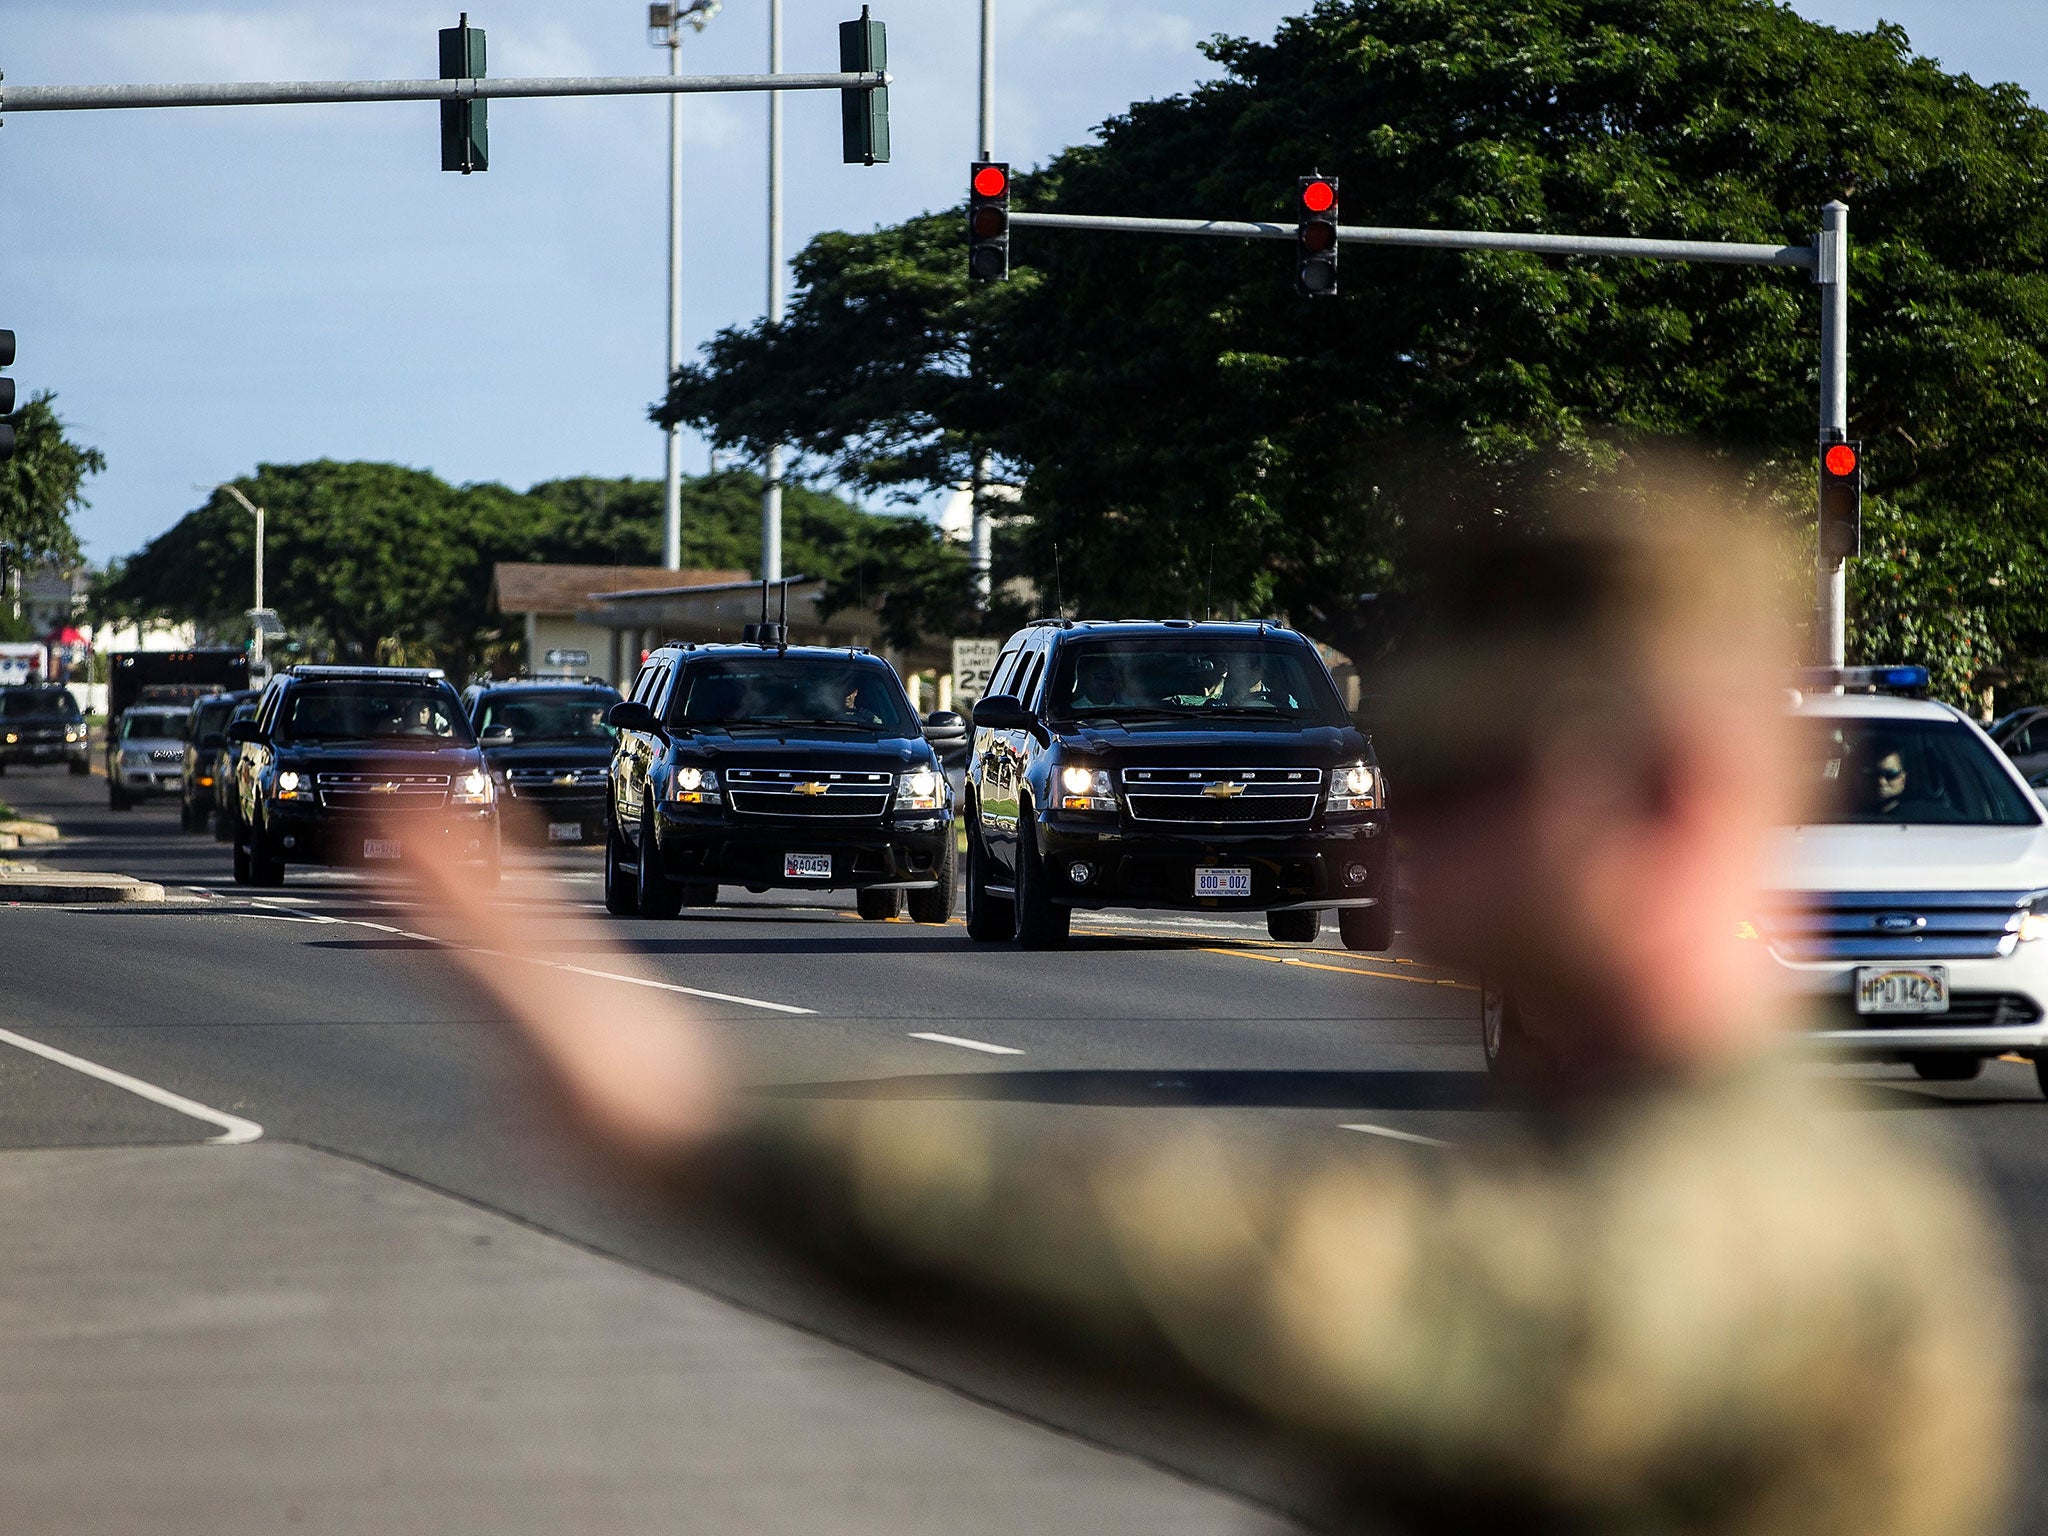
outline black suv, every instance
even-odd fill
[[[62,685],[35,684],[0,687],[0,772],[10,765],[66,763],[72,775],[83,776],[91,772],[87,724],[71,691]]]
[[[598,680],[572,682],[535,679],[474,684],[463,692],[463,703],[497,787],[504,833],[534,842],[580,844],[597,842],[603,836],[614,734],[605,719],[611,707],[621,701],[618,690]]]
[[[978,941],[1014,938],[1033,948],[1064,943],[1076,906],[1264,912],[1274,939],[1312,943],[1325,911],[1336,910],[1344,944],[1352,949],[1383,950],[1392,943],[1395,878],[1385,784],[1369,740],[1354,727],[1322,658],[1304,636],[1275,624],[1038,620],[1006,642],[978,705],[966,790],[968,933]]]
[[[621,732],[612,766],[604,902],[614,915],[675,916],[682,906],[714,903],[720,883],[748,888],[855,889],[862,918],[893,918],[906,891],[912,919],[943,924],[951,915],[955,874],[951,792],[939,760],[893,668],[862,650],[782,647],[767,625],[766,643],[663,646],[644,662],[630,697],[612,710],[609,722]],[[958,716],[934,715],[934,730],[959,729]]]
[[[457,857],[474,863],[485,882],[496,879],[500,863],[496,790],[456,693],[439,670],[300,665],[272,680],[253,719],[230,724],[229,737],[242,745],[234,784],[239,806],[233,870],[238,884],[281,885],[287,863],[384,867],[401,864],[415,841],[453,843]]]
[[[205,696],[191,706],[186,729],[181,781],[180,812],[181,828],[187,832],[205,829],[221,797],[217,789],[221,783],[220,760],[227,747],[226,729],[239,706],[258,697],[257,690],[239,690]]]

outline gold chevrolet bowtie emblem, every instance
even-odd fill
[[[1210,784],[1203,791],[1205,796],[1221,799],[1237,798],[1245,792],[1245,786],[1237,783],[1224,781]]]
[[[400,785],[394,782],[383,782],[373,786],[376,793],[396,793]]]
[[[808,796],[818,796],[826,794],[828,790],[824,783],[816,782],[807,782],[796,785],[793,792],[797,794]]]
[[[572,773],[564,773],[556,776],[553,782],[558,786],[573,786],[576,782],[576,775]]]

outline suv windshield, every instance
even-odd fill
[[[917,737],[921,727],[893,673],[876,663],[857,660],[765,654],[759,657],[709,659],[692,664],[677,686],[670,707],[668,724],[684,726],[810,726],[907,737]]]
[[[0,712],[6,719],[57,718],[72,720],[80,719],[80,711],[75,699],[68,689],[59,688],[24,689],[9,689],[0,698]]]
[[[214,740],[220,736],[234,707],[231,701],[223,701],[203,703],[196,708],[191,718],[191,740],[204,743]]]
[[[473,740],[453,690],[444,685],[366,680],[307,683],[295,687],[287,700],[278,735],[288,741],[366,740],[469,745]]]
[[[581,742],[605,745],[614,735],[604,723],[605,714],[618,697],[610,691],[581,689],[554,691],[524,690],[484,698],[477,723],[479,735],[497,728],[509,729],[515,742]]]
[[[2012,781],[1993,752],[1967,727],[1950,721],[1810,718],[1800,722],[1805,737],[1800,772],[1818,795],[1808,820],[1824,824],[1927,824],[1973,826],[2032,826],[2041,820],[2031,797]]]
[[[124,740],[183,740],[185,735],[186,714],[181,711],[177,712],[143,709],[132,709],[123,714],[119,736]]]
[[[1045,696],[1044,714],[1059,718],[1232,717],[1341,725],[1348,719],[1323,667],[1303,645],[1272,641],[1152,636],[1064,644]]]

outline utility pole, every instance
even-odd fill
[[[259,669],[263,661],[266,638],[264,624],[266,616],[265,591],[266,513],[262,506],[254,504],[233,484],[223,483],[213,488],[227,493],[254,517],[255,528],[254,603],[251,616],[253,635],[253,662]]]
[[[782,100],[779,91],[769,94],[767,248],[767,317],[771,326],[779,326],[784,318],[782,270],[783,221],[782,196]],[[761,579],[772,583],[782,579],[782,489],[784,454],[781,444],[770,446],[766,460],[763,498]],[[782,71],[782,28],[783,0],[769,0],[769,76]]]
[[[664,395],[682,360],[682,182],[681,95],[669,96],[669,156],[668,343]],[[652,4],[649,9],[650,41],[669,50],[670,78],[680,77],[681,24],[688,22],[699,34],[722,8],[723,0],[694,0],[690,5]],[[669,570],[681,569],[681,466],[679,425],[671,422],[665,429],[664,521],[663,566]]]
[[[1848,224],[1849,208],[1837,199],[1824,205],[1813,276],[1821,290],[1820,451],[1825,456],[1828,445],[1848,440]],[[1846,662],[1846,559],[1829,550],[1825,538],[1820,541],[1817,570],[1816,660],[1823,666],[1842,667]]]
[[[987,612],[992,595],[992,521],[988,507],[988,490],[993,468],[989,454],[978,451],[974,465],[971,493],[970,568],[980,610]],[[978,159],[984,163],[994,160],[994,0],[981,0],[981,34],[978,139]]]

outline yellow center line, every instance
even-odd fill
[[[1446,979],[1425,977],[1308,960],[1292,956],[1275,956],[1247,950],[1210,947],[1205,947],[1203,952],[1348,974],[1463,990],[1477,990],[1469,984]]]

